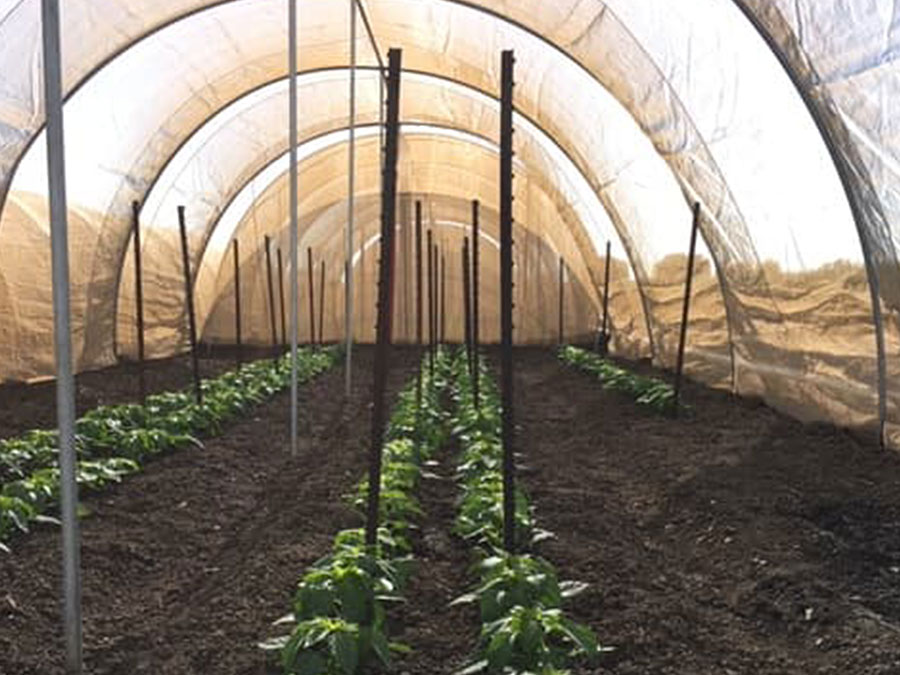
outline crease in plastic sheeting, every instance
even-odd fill
[[[854,119],[841,108],[838,112],[842,121],[853,138],[854,138],[885,166],[896,178],[900,179],[900,162],[874,139],[872,135],[856,123]]]

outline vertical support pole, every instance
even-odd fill
[[[388,99],[385,127],[385,148],[382,178],[381,254],[379,263],[378,305],[373,391],[373,406],[369,477],[369,487],[366,530],[366,545],[372,548],[377,544],[383,440],[386,420],[386,390],[392,332],[393,305],[392,280],[395,253],[397,178],[397,162],[399,150],[399,128],[401,51],[392,48],[389,52],[389,67],[387,87]]]
[[[696,245],[701,215],[701,207],[699,202],[694,204],[692,225],[685,290],[677,360],[674,390],[674,413],[678,413],[683,374],[684,358],[686,343],[694,268]]]
[[[316,327],[314,274],[312,248],[308,246],[307,251],[308,281],[309,291],[309,306],[310,328],[310,344],[314,345],[316,341]]]
[[[444,250],[440,249],[440,278],[439,282],[440,290],[440,314],[439,337],[441,344],[446,344],[446,260]]]
[[[280,247],[277,250],[277,266],[278,276],[279,298],[281,329],[281,342],[282,346],[286,346],[287,342],[286,315],[286,308],[284,288],[283,261],[282,251]]]
[[[326,265],[323,259],[320,263],[319,305],[318,340],[319,346],[324,345],[324,321],[325,279]]]
[[[269,311],[271,340],[273,347],[278,345],[278,340],[276,322],[276,311],[273,276],[271,256],[271,240],[267,234],[264,239],[267,282]]]
[[[140,219],[140,203],[134,200],[132,204],[134,251],[135,283],[136,315],[136,322],[138,357],[139,392],[141,400],[145,400],[146,394],[145,359],[145,334],[142,277],[142,261]]]
[[[515,526],[515,488],[513,392],[513,157],[513,125],[514,53],[506,49],[502,55],[500,151],[500,237],[501,249],[500,258],[501,324],[501,383],[503,462],[504,544],[507,552],[514,553],[517,546]]]
[[[435,290],[434,276],[435,256],[435,248],[433,242],[433,234],[430,228],[427,233],[427,248],[428,258],[427,262],[428,290],[428,301],[429,363],[430,381],[433,382],[436,339],[436,332],[435,327],[436,323]]]
[[[565,342],[565,332],[564,328],[565,314],[564,309],[565,297],[564,293],[565,273],[565,262],[561,255],[558,262],[558,290],[559,294],[558,301],[558,343],[561,347]]]
[[[243,361],[242,326],[241,297],[240,267],[239,254],[239,248],[238,239],[233,239],[234,282],[235,320],[235,332],[237,352],[236,361],[237,369],[241,368]]]
[[[356,154],[356,116],[357,40],[357,0],[349,0],[350,10],[350,71],[349,114],[348,219],[346,243],[345,303],[345,395],[349,398],[352,386],[352,357],[354,337],[353,319],[354,309],[354,288],[353,259],[355,247],[355,186]]]
[[[177,206],[181,242],[186,302],[189,325],[189,334],[195,395],[198,403],[202,402],[202,394],[199,367],[196,319],[193,297],[193,285],[190,264],[185,212],[185,206]]]
[[[478,200],[473,200],[472,205],[473,236],[472,245],[472,356],[474,376],[473,383],[473,401],[476,409],[480,408],[479,402],[480,396],[480,367],[479,363],[480,327],[479,267],[480,233],[480,204]]]
[[[602,356],[608,355],[610,333],[609,332],[609,307],[610,285],[611,255],[611,242],[608,241],[606,247],[606,260],[604,276],[603,316],[602,322],[601,341],[600,352]]]
[[[467,361],[470,377],[474,378],[475,372],[473,367],[472,344],[471,298],[470,257],[469,240],[467,236],[464,239],[461,258],[462,272],[463,309],[464,319],[464,341],[466,349]]]
[[[70,312],[70,281],[68,251],[67,201],[66,195],[59,1],[55,0],[42,0],[42,40],[44,65],[43,78],[47,124],[47,161],[51,225],[52,283],[56,372],[56,398],[59,439],[60,493],[62,523],[63,615],[66,651],[65,659],[67,675],[79,675],[82,671],[82,620],[80,554],[80,537],[77,510],[78,492],[77,488],[74,426],[75,420],[75,384],[73,371]]]
[[[421,349],[423,342],[423,310],[424,306],[423,297],[422,224],[422,202],[418,199],[415,203],[415,257],[416,311],[416,342],[421,362]],[[416,371],[417,375],[416,384],[416,446],[415,457],[418,464],[420,457],[420,435],[422,402],[423,398],[422,363],[420,362]]]
[[[422,205],[421,201],[416,201],[415,206],[415,243],[416,251],[415,255],[416,275],[416,343],[420,348],[423,343],[423,291],[422,230]]]
[[[289,101],[290,222],[291,288],[291,402],[290,407],[291,453],[295,458],[299,451],[298,390],[299,294],[299,181],[297,145],[298,137],[298,117],[297,110],[298,90],[297,69],[298,71],[297,38],[297,0],[288,0],[288,45]]]

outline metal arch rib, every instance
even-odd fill
[[[598,194],[598,200],[613,223],[634,274],[639,293],[651,352],[654,352],[654,338],[649,310],[648,300],[638,271],[640,267],[636,265],[636,253],[627,243],[628,239],[622,236],[620,218],[615,214],[611,213]],[[554,136],[545,130],[542,125],[521,110],[516,112],[542,133],[565,158],[589,186],[591,182],[567,149],[560,145]],[[409,69],[404,72],[450,83],[494,101],[498,101],[496,95],[456,79],[441,75],[414,69]],[[153,191],[162,175],[181,150],[202,130],[204,125],[200,125],[179,144],[150,183],[145,193],[144,198]],[[116,278],[116,291],[113,312],[114,316],[118,314],[119,290],[128,249],[127,242],[122,247]],[[284,81],[287,77],[279,77],[259,84],[222,108],[217,114],[222,113],[239,100],[279,81]],[[233,196],[223,207],[203,243],[198,260],[202,260],[211,233],[215,228],[215,224],[233,200]],[[330,67],[301,71],[299,75],[307,75],[316,73],[349,70],[345,67]],[[592,270],[587,263],[583,247],[576,241],[581,258],[587,269]],[[118,346],[117,331],[119,322],[113,322],[113,338],[114,346]],[[373,72],[378,68],[374,66],[358,66],[358,70]],[[600,291],[597,281],[591,277],[594,293],[599,295]],[[257,172],[241,185],[240,188],[255,179]],[[318,138],[321,134],[306,140]]]
[[[137,43],[178,22],[196,15],[239,0],[215,0],[202,6],[193,8],[159,24],[125,44],[102,60],[79,81],[66,96],[66,101],[81,89],[94,75]],[[603,88],[603,84],[593,72],[563,48],[529,27],[492,9],[480,5],[469,0],[440,0],[448,3],[463,6],[491,17],[525,32],[558,52]],[[10,172],[10,181],[0,194],[0,213],[2,213],[9,187],[23,156],[26,154],[43,128],[42,124],[31,137],[12,166]],[[633,42],[656,71],[660,72],[655,63],[636,38]],[[714,167],[721,178],[732,203],[737,206],[722,172],[713,160]],[[727,306],[728,302],[728,292],[720,277],[720,289]],[[370,32],[369,36],[381,64],[380,54],[378,51],[374,33]],[[359,0],[357,4],[369,29],[368,18]],[[709,247],[711,255],[715,258],[714,247]],[[698,138],[702,140],[702,135],[697,132]],[[708,239],[704,233],[704,238],[709,245]]]

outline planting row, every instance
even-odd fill
[[[458,439],[462,452],[456,472],[462,495],[454,531],[473,545],[478,561],[475,565],[480,581],[475,590],[457,599],[455,603],[478,603],[482,624],[479,658],[459,675],[479,672],[548,675],[558,675],[579,659],[594,659],[602,650],[591,630],[569,619],[562,609],[563,601],[585,590],[586,584],[560,580],[552,564],[529,551],[536,543],[554,535],[537,527],[533,508],[521,487],[515,493],[515,554],[503,551],[503,449],[501,437],[501,405],[495,382],[484,372],[479,372],[480,400],[477,408],[473,396],[472,378],[466,358],[441,358],[441,369],[450,369],[454,388],[455,408],[453,433]]]
[[[191,392],[164,393],[147,397],[145,403],[98,407],[76,421],[77,480],[82,489],[95,490],[140,470],[142,462],[155,455],[188,445],[201,446],[200,438],[218,435],[225,423],[289,386],[291,374],[290,355],[281,358],[247,364],[240,369],[202,382],[202,403],[198,403]],[[31,431],[18,438],[0,441],[0,547],[16,531],[27,532],[30,523],[53,519],[47,516],[58,504],[60,477],[58,466],[58,435],[56,431]],[[303,349],[298,356],[299,379],[304,382],[333,366],[341,356],[338,349],[313,350]]]
[[[635,374],[590,351],[572,346],[566,346],[559,349],[559,359],[568,365],[576,367],[597,377],[601,382],[604,388],[625,393],[633,397],[638,404],[646,406],[660,413],[668,413],[674,411],[675,405],[674,387],[659,379]]]
[[[377,545],[373,548],[366,547],[364,529],[345,530],[337,534],[331,554],[314,564],[300,580],[294,597],[292,612],[275,623],[292,627],[290,633],[263,643],[262,648],[280,654],[280,666],[285,674],[320,675],[353,675],[364,671],[372,664],[390,665],[392,651],[405,650],[404,646],[390,643],[386,634],[386,604],[401,601],[403,589],[411,571],[412,561],[410,531],[422,511],[414,495],[421,476],[421,466],[445,441],[445,424],[434,387],[424,372],[421,405],[417,405],[417,386],[415,381],[401,393],[389,423],[383,454]],[[365,514],[369,490],[368,479],[363,479],[346,499],[361,513]]]

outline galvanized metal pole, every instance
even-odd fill
[[[297,109],[298,91],[297,73],[298,69],[297,56],[298,41],[297,36],[297,0],[288,0],[289,104],[290,208],[291,286],[291,404],[290,409],[291,445],[291,456],[298,455],[299,437],[298,412],[298,362],[299,320],[299,191],[298,154],[297,150],[298,134],[298,113]]]
[[[396,222],[397,174],[397,162],[399,151],[399,131],[401,51],[392,48],[389,52],[388,101],[385,128],[385,147],[382,187],[381,252],[379,263],[378,304],[373,390],[373,402],[366,532],[366,545],[373,548],[376,544],[379,521],[379,509],[383,442],[387,415],[386,392],[392,330],[393,308],[392,278],[394,269]]]
[[[198,403],[202,402],[202,392],[199,367],[198,342],[196,319],[193,294],[193,284],[191,271],[185,214],[185,206],[177,206],[181,242],[186,304],[188,318],[193,377],[196,399]]]
[[[513,51],[507,50],[502,53],[500,143],[500,230],[501,256],[500,271],[501,315],[501,383],[503,462],[504,543],[507,552],[514,553],[517,547],[515,523],[515,491],[513,385],[513,179],[513,130],[514,56]]]
[[[472,207],[473,236],[472,243],[472,351],[474,377],[473,382],[473,401],[476,409],[480,408],[480,366],[479,362],[480,328],[479,266],[480,254],[480,200],[473,200]]]
[[[146,398],[145,355],[145,336],[142,278],[142,271],[140,219],[140,203],[134,200],[132,204],[133,226],[134,252],[135,282],[136,316],[136,326],[137,336],[139,389],[141,401]]]
[[[271,250],[271,241],[267,234],[264,238],[267,286],[268,290],[270,328],[271,340],[273,347],[278,345],[276,314],[273,275],[270,248]]]
[[[349,103],[349,145],[348,190],[348,217],[346,249],[347,269],[345,279],[345,393],[348,398],[351,394],[352,382],[352,357],[354,337],[353,315],[354,311],[354,290],[353,259],[355,247],[355,181],[356,159],[356,88],[357,66],[357,0],[349,0],[350,8],[350,80]]]
[[[310,339],[310,344],[314,345],[316,341],[315,298],[314,273],[312,249],[308,246],[307,251],[308,280],[309,294]]]
[[[280,313],[281,335],[281,343],[283,347],[287,345],[286,310],[285,303],[284,283],[283,260],[282,251],[280,247],[277,250],[277,263]]]
[[[678,413],[682,382],[685,350],[689,317],[691,294],[694,270],[694,265],[696,246],[701,214],[701,206],[699,202],[694,204],[693,214],[693,220],[690,243],[684,300],[678,350],[674,390],[674,413]]]
[[[62,75],[59,4],[57,0],[42,0],[43,79],[47,122],[47,158],[50,213],[54,323],[54,339],[56,366],[56,398],[59,439],[60,495],[62,526],[63,614],[66,651],[65,658],[67,674],[76,675],[82,673],[82,630],[80,542],[77,508],[76,462],[74,428],[75,418],[75,386],[72,357],[70,306],[70,287],[63,117]]]
[[[603,314],[602,327],[602,342],[601,353],[604,357],[608,354],[609,342],[609,299],[611,260],[611,243],[609,240],[606,246],[606,260],[604,278]]]
[[[243,359],[241,301],[240,271],[239,248],[238,239],[233,239],[234,282],[235,320],[235,331],[237,354],[236,358],[238,370],[242,367]]]

